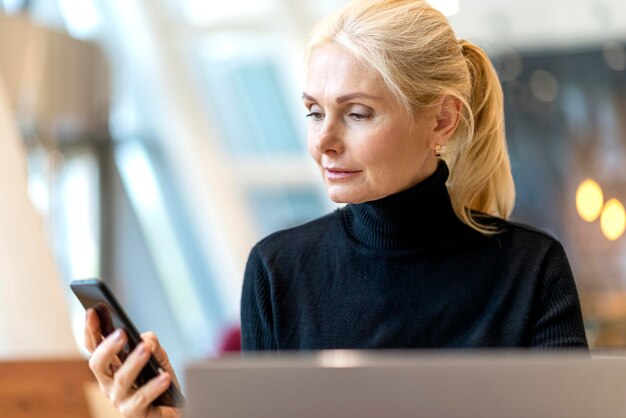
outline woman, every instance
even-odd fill
[[[458,41],[444,16],[420,0],[374,0],[354,3],[317,25],[307,51],[307,79],[302,101],[307,109],[309,151],[319,167],[331,199],[349,205],[310,223],[269,236],[253,247],[246,270],[241,303],[242,343],[245,350],[273,350],[351,348],[587,347],[576,287],[563,248],[556,240],[537,230],[506,221],[514,204],[514,189],[504,135],[502,92],[494,69],[482,50],[468,41]],[[107,339],[96,348],[97,320],[90,312],[87,323],[88,347],[94,351],[91,365],[104,391],[133,417],[166,410],[147,409],[149,404],[166,386],[152,382],[134,392],[130,384],[146,357],[133,356],[113,375],[107,372],[122,341]],[[166,360],[166,354],[159,348],[156,353]]]

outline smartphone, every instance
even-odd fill
[[[103,336],[107,336],[119,328],[123,328],[127,336],[127,343],[118,355],[122,363],[130,353],[142,340],[139,333],[105,283],[97,279],[87,279],[85,280],[75,280],[70,283],[71,288],[85,309],[93,308],[98,316]],[[151,403],[152,405],[159,406],[182,407],[186,403],[183,394],[173,381],[165,393]],[[155,357],[151,355],[150,359],[137,378],[135,384],[139,387],[158,375],[163,371]]]

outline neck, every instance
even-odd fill
[[[416,185],[399,193],[378,200],[365,203],[348,205],[345,210],[347,225],[351,235],[367,247],[385,250],[394,250],[413,249],[448,239],[462,225],[453,211],[445,183],[449,173],[445,162],[441,161],[432,175]]]

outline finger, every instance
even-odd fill
[[[116,355],[122,350],[126,341],[126,336],[123,330],[118,329],[98,345],[92,354],[89,360],[89,366],[99,382],[103,384],[111,381],[113,376],[111,369],[111,364],[119,364],[119,360]]]
[[[152,332],[145,332],[141,334],[142,340],[149,346],[152,353],[159,364],[164,370],[171,374],[172,380],[178,385],[177,379],[168,357],[167,353],[162,347],[156,335]]]
[[[164,366],[170,366],[169,359],[165,350],[161,346],[157,337],[153,332],[146,332],[141,334],[142,340],[147,344],[158,363],[164,368]]]
[[[85,320],[84,337],[84,344],[89,352],[93,352],[98,345],[102,340],[102,335],[101,330],[100,323],[99,319],[95,310],[90,308],[86,312]]]
[[[118,369],[113,378],[114,382],[111,392],[111,399],[115,405],[120,404],[128,397],[130,392],[134,391],[135,381],[147,363],[150,357],[150,350],[145,343],[139,343],[126,359],[121,367]]]
[[[157,360],[157,361],[161,362],[161,360],[167,360],[167,355],[164,350],[161,346],[159,341],[156,335],[153,332],[149,331],[141,334],[142,339],[149,347],[151,351]]]
[[[171,383],[171,376],[167,373],[163,373],[149,381],[144,385],[138,389],[135,393],[119,406],[119,410],[125,416],[143,416],[142,412],[147,411],[150,407],[151,403],[167,390]],[[165,415],[163,412],[171,408],[152,408],[147,416],[150,417],[161,417]]]

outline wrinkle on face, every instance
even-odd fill
[[[328,44],[316,48],[311,54],[303,100],[305,106],[314,116],[310,118],[308,130],[308,148],[310,154],[317,164],[323,177],[331,200],[343,203],[359,203],[378,199],[411,187],[426,178],[436,170],[437,160],[432,154],[430,146],[431,117],[411,117],[394,97],[377,71],[366,65],[343,47],[335,44]],[[327,167],[340,167],[356,174],[339,179],[328,176]],[[367,118],[360,117],[366,113]]]

